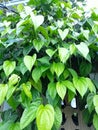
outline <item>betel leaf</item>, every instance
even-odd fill
[[[96,113],[98,114],[98,95],[96,95],[93,97],[93,101],[95,108]]]
[[[90,91],[96,93],[96,89],[90,78],[86,78],[87,84]]]
[[[54,125],[57,130],[60,128],[62,121],[62,113],[60,108],[59,107],[55,107],[55,113],[54,117],[55,117],[54,121]]]
[[[70,55],[69,51],[68,50],[68,49],[61,47],[62,48],[58,48],[59,53],[59,57],[61,61],[61,62],[65,63],[68,59]]]
[[[46,51],[47,55],[49,55],[51,58],[54,54],[56,52],[52,49],[47,49]]]
[[[93,123],[94,126],[96,130],[98,130],[98,115],[96,114],[94,114]]]
[[[54,122],[54,108],[49,104],[45,105],[46,106],[40,105],[39,107],[36,115],[36,119],[38,130],[51,130],[52,127]]]
[[[20,123],[18,122],[16,123],[12,123],[9,129],[10,130],[21,130],[20,127]]]
[[[61,82],[57,82],[56,87],[57,92],[58,94],[61,98],[63,100],[66,94],[67,89],[63,81]]]
[[[42,101],[38,100],[34,102],[30,104],[31,105],[27,108],[25,108],[25,110],[23,112],[22,116],[20,120],[20,125],[21,129],[23,129],[27,126],[35,119],[37,110],[41,102]]]
[[[32,77],[36,83],[37,83],[40,78],[42,75],[42,73],[46,71],[49,67],[46,65],[47,66],[43,65],[35,68],[34,69],[32,72]]]
[[[12,74],[9,78],[9,85],[15,85],[19,82],[20,78],[18,75],[14,74]]]
[[[56,96],[57,91],[56,90],[56,84],[54,82],[50,82],[48,85],[48,92],[52,99],[54,99]]]
[[[9,100],[9,99],[13,94],[16,88],[17,87],[11,86],[9,86],[8,91],[6,97],[7,100]]]
[[[0,106],[2,104],[6,96],[8,89],[8,85],[6,84],[0,84]]]
[[[31,14],[31,18],[34,25],[35,31],[44,21],[44,16],[40,15],[35,16],[32,12]]]
[[[26,55],[24,58],[24,63],[29,71],[31,71],[32,67],[34,64],[36,60],[36,54],[35,54],[32,56]]]
[[[81,96],[83,97],[87,91],[88,87],[87,83],[86,78],[82,77],[76,78],[75,76],[73,79],[73,83],[75,87]]]
[[[30,81],[32,85],[38,92],[42,92],[42,84],[41,80],[38,80],[38,82],[33,82],[35,81],[31,80]]]
[[[27,82],[26,84],[24,83],[21,85],[23,89],[23,90],[27,97],[29,97],[32,101],[32,94],[30,90],[31,88],[31,82]]]
[[[43,46],[44,44],[44,42],[45,41],[41,40],[34,39],[33,42],[34,47],[38,53]]]
[[[89,40],[89,30],[82,30],[82,33],[84,37],[88,40]]]
[[[63,41],[66,37],[68,35],[69,29],[65,29],[63,32],[61,29],[58,29],[58,32],[62,40]]]
[[[78,45],[76,45],[76,47],[80,53],[85,57],[83,58],[87,58],[87,56],[89,52],[89,50],[87,44],[83,42],[82,42]]]
[[[87,98],[87,104],[89,112],[91,113],[94,109],[93,99],[94,95],[93,93],[90,93]]]
[[[63,73],[65,67],[63,63],[59,62],[57,63],[53,62],[51,69],[51,72],[54,73],[55,72],[58,77]]]
[[[66,80],[63,82],[66,87],[75,94],[76,94],[76,91],[74,86],[73,83],[68,80]]]
[[[7,77],[13,72],[16,66],[16,62],[15,61],[11,61],[8,60],[4,61],[3,65],[3,69]]]

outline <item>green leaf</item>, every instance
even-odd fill
[[[0,105],[3,103],[7,93],[8,89],[8,85],[6,84],[0,84]]]
[[[59,53],[59,57],[62,62],[65,63],[68,59],[70,55],[69,51],[68,50],[68,49],[61,47],[63,48],[58,48]]]
[[[76,48],[74,44],[71,44],[70,47],[70,51],[71,55],[76,53]]]
[[[54,73],[55,72],[58,77],[63,73],[65,67],[63,63],[58,62],[58,63],[53,62],[51,69],[51,72]]]
[[[24,58],[24,63],[29,71],[31,71],[32,68],[36,60],[36,54],[35,54],[32,56],[26,55]]]
[[[81,96],[83,97],[87,91],[88,86],[87,83],[86,78],[82,77],[78,78],[73,78],[73,83],[75,87]]]
[[[68,35],[69,29],[65,29],[63,32],[61,29],[58,29],[58,32],[62,40],[63,41],[66,37]]]
[[[88,109],[90,113],[94,110],[93,100],[94,94],[92,93],[90,93],[87,98],[87,103]]]
[[[63,81],[61,82],[57,82],[56,87],[57,92],[58,94],[61,98],[63,100],[66,94],[66,92],[67,90],[65,85]]]
[[[72,82],[71,82],[67,80],[63,82],[66,87],[75,94],[76,94],[75,88]]]
[[[82,33],[84,37],[88,40],[89,40],[89,30],[83,30]]]
[[[86,78],[87,84],[90,91],[91,92],[92,92],[96,93],[96,89],[90,78]]]
[[[96,114],[94,114],[93,120],[93,124],[96,130],[98,130],[98,115]]]
[[[70,68],[68,69],[71,74],[73,77],[74,79],[74,77],[78,78],[78,75],[76,71]]]
[[[41,15],[39,15],[35,16],[32,12],[31,14],[31,18],[34,25],[35,31],[44,21],[44,17]]]
[[[30,81],[33,87],[41,93],[42,91],[42,84],[41,80],[38,80],[38,82],[33,82],[35,81],[31,80]]]
[[[43,40],[39,40],[35,39],[34,41],[33,39],[33,43],[35,50],[36,48],[36,50],[38,53],[43,46],[44,44],[44,41]]]
[[[30,90],[31,88],[31,82],[27,82],[26,85],[24,82],[22,85],[23,90],[27,96],[28,97],[32,100],[32,94]]]
[[[8,101],[9,99],[13,94],[16,88],[13,86],[9,86],[8,91],[6,97]]]
[[[37,112],[36,117],[36,119],[38,130],[51,130],[52,127],[54,122],[54,108],[49,104],[45,105],[47,106],[40,105]]]
[[[27,126],[35,119],[37,110],[41,102],[39,101],[41,100],[37,100],[36,102],[31,103],[29,107],[27,108],[25,108],[25,109],[20,120],[20,125],[21,129],[23,129]]]
[[[9,129],[10,130],[22,130],[20,129],[20,125],[17,121],[17,123],[12,123]]]
[[[39,67],[35,68],[32,72],[32,77],[36,83],[37,83],[40,78],[42,74],[41,69],[42,68]]]
[[[24,63],[23,61],[19,66],[19,71],[24,75],[28,69],[27,68]]]
[[[57,130],[60,128],[62,121],[62,113],[60,108],[59,107],[55,107],[55,116],[53,117],[55,117],[54,121],[54,125]]]
[[[52,49],[47,49],[46,51],[47,55],[49,55],[51,58],[54,54],[56,52]]]
[[[52,82],[51,81],[48,85],[48,92],[52,99],[54,99],[56,96],[56,92],[57,94],[56,89],[56,84]]]
[[[8,60],[4,61],[3,65],[3,69],[7,77],[13,72],[16,66],[16,62],[15,61],[11,61]]]
[[[79,51],[84,57],[85,58],[87,58],[87,56],[89,52],[88,45],[87,47],[86,43],[82,42],[78,45],[76,45],[76,47]]]
[[[93,101],[95,108],[96,113],[98,114],[98,95],[95,95],[93,99]]]
[[[83,61],[80,65],[79,68],[79,69],[81,76],[88,76],[88,73],[89,75],[92,69],[92,67],[91,63]]]
[[[44,65],[39,67],[38,67],[33,70],[32,73],[32,77],[37,84],[38,81],[42,75],[42,73],[46,71],[49,67]]]

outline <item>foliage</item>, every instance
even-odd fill
[[[89,16],[85,13],[83,7],[78,7],[80,6],[73,7],[72,2],[69,1],[67,2],[63,0],[29,0],[29,6],[18,5],[17,10],[18,14],[10,14],[5,16],[1,10],[0,12],[1,16],[0,23],[0,79],[0,106],[5,100],[11,108],[9,110],[2,112],[2,122],[0,125],[0,129],[5,130],[7,127],[7,130],[15,129],[22,130],[36,130],[38,127],[38,130],[59,130],[62,121],[61,106],[61,101],[68,97],[69,103],[75,97],[77,98],[78,104],[79,109],[86,111],[88,111],[89,117],[94,117],[86,120],[86,124],[93,123],[97,130],[98,108],[98,83],[90,78],[90,73],[94,73],[97,72],[98,52],[98,13],[97,9],[92,9]]]

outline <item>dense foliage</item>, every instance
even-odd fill
[[[87,124],[90,125],[93,123],[96,130],[98,130],[98,93],[97,95],[98,87],[98,81],[90,78],[90,73],[96,74],[97,72],[98,52],[98,9],[93,9],[88,15],[84,10],[81,3],[78,5],[74,3],[74,7],[71,1],[68,2],[63,0],[31,0],[28,4],[30,6],[17,5],[17,13],[4,14],[3,11],[0,11],[0,83],[0,104],[1,106],[5,100],[9,105],[11,109],[2,112],[2,123],[0,123],[0,130],[23,130],[59,130],[62,120],[61,105],[61,101],[66,98],[69,103],[75,97],[77,101],[77,107],[84,112],[84,119]]]

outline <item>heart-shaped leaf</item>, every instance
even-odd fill
[[[78,45],[76,45],[76,47],[79,51],[84,57],[85,58],[87,58],[87,56],[89,52],[88,45],[87,47],[86,43],[82,42]]]
[[[64,70],[65,67],[64,64],[59,62],[57,63],[54,62],[51,68],[51,72],[54,73],[55,72],[58,77],[61,75]]]
[[[25,109],[20,120],[20,125],[21,129],[23,129],[27,126],[35,119],[37,110],[41,102],[39,101],[41,100],[38,100],[34,102],[30,104],[31,105],[27,108],[25,108]]]
[[[63,100],[66,94],[67,89],[66,88],[65,84],[62,82],[57,82],[56,87],[57,92],[58,94],[61,98]]]
[[[66,29],[63,31],[60,29],[58,29],[58,32],[62,40],[64,40],[68,34],[69,30],[70,29]]]
[[[36,54],[35,54],[32,56],[26,55],[24,58],[24,63],[28,70],[31,71],[32,67],[34,64],[36,60]]]
[[[82,77],[78,78],[73,78],[73,82],[75,87],[81,96],[83,97],[84,95],[87,91],[88,86],[87,83],[86,78]]]
[[[3,65],[3,69],[7,77],[13,72],[16,66],[16,62],[15,61],[11,61],[8,60],[4,61]]]
[[[35,39],[33,42],[34,48],[35,48],[38,53],[43,46],[44,44],[44,41]]]
[[[36,117],[36,119],[38,130],[51,130],[52,127],[54,122],[54,108],[49,104],[45,105],[47,106],[40,105],[37,112]]]
[[[62,62],[65,63],[69,57],[70,55],[69,51],[68,50],[68,49],[62,47],[58,49],[59,53],[59,57]]]
[[[35,30],[44,22],[44,17],[41,15],[39,15],[35,16],[35,15],[31,13],[31,18],[33,22]]]

